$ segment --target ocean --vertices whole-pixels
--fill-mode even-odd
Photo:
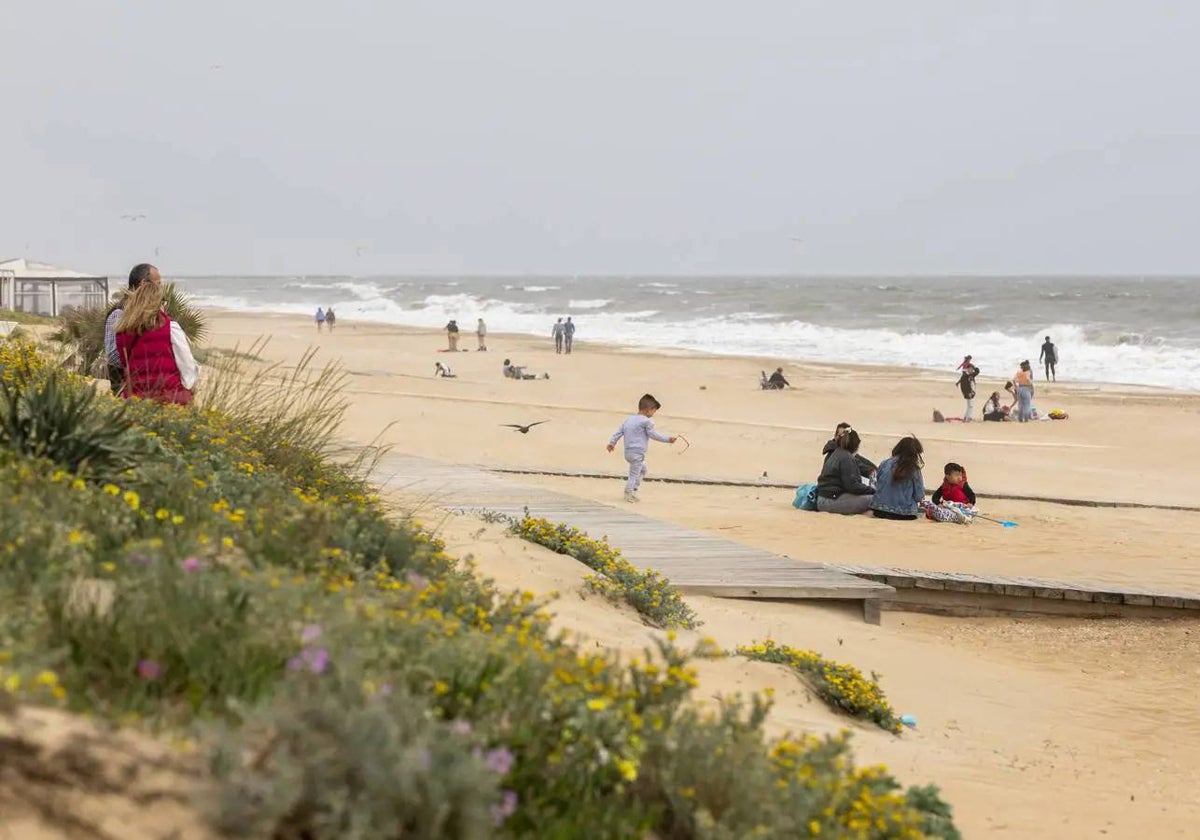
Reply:
[[[1173,389],[1200,390],[1200,277],[1144,278],[989,277],[985,278],[851,277],[368,277],[225,277],[172,278],[200,303],[237,311],[313,314],[318,306],[334,308],[342,325],[364,320],[438,329],[455,317],[465,332],[473,332],[476,318],[485,317],[490,331],[547,336],[556,317],[572,316],[580,342],[594,341],[789,360],[893,365],[952,370],[969,352],[986,377],[1007,377],[1027,358],[1041,374],[1037,359],[1045,335],[1057,344],[1062,381],[1153,385]]]

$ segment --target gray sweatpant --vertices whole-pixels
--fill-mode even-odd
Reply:
[[[625,457],[629,467],[628,476],[625,488],[626,493],[637,492],[643,479],[646,475],[647,471],[645,464],[645,455],[641,453],[627,453]]]
[[[874,495],[868,494],[861,494],[843,493],[835,499],[825,497],[817,495],[817,511],[849,515],[861,514],[870,510]]]

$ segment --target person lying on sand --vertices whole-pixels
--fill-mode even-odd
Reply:
[[[502,373],[505,378],[521,380],[549,379],[549,373],[539,375],[525,372],[524,366],[513,365],[509,359],[505,359],[502,365]]]

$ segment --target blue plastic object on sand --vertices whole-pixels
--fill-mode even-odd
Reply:
[[[917,722],[915,716],[909,715],[902,715],[900,721],[905,727],[912,728],[916,728]]]

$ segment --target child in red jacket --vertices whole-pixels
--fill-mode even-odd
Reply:
[[[932,521],[951,521],[965,524],[970,521],[968,516],[956,506],[973,507],[976,502],[976,495],[968,483],[964,466],[953,462],[945,464],[943,484],[932,494],[931,503],[926,509],[926,517]],[[943,503],[953,503],[948,505]]]

